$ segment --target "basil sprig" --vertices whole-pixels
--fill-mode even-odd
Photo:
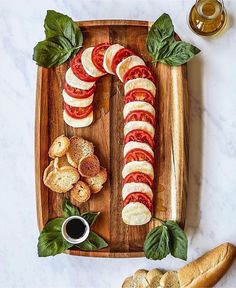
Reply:
[[[184,64],[194,57],[194,56],[200,52],[200,49],[186,42],[182,41],[176,41],[174,37],[174,27],[171,19],[169,15],[164,13],[158,18],[152,26],[147,36],[146,42],[146,46],[149,53],[154,59],[155,62],[158,62],[172,66],[178,66]]]
[[[75,24],[71,18],[66,15],[57,12],[52,10],[48,10],[44,22],[45,33],[46,39],[39,42],[34,48],[33,59],[39,66],[48,67],[48,68],[56,66],[65,62],[72,56],[81,48],[83,41],[83,36],[81,31],[79,27]]]
[[[187,260],[187,250],[188,242],[187,237],[185,233],[175,221],[168,220],[170,221],[161,221],[162,225],[154,228],[147,234],[144,244],[144,251],[146,258],[154,260],[160,260],[164,258],[169,254],[175,257],[183,260]]]
[[[90,231],[88,238],[83,242],[79,244],[75,245],[68,242],[63,238],[61,231],[62,225],[66,218],[75,215],[83,217],[89,224],[91,227],[101,212],[88,212],[81,214],[78,208],[74,206],[66,199],[65,199],[62,205],[62,209],[63,211],[64,217],[56,218],[48,222],[45,226],[40,234],[38,241],[38,256],[41,257],[54,256],[58,254],[62,253],[66,250],[71,248],[86,251],[94,251],[99,250],[108,246],[107,242],[101,237],[94,232]]]

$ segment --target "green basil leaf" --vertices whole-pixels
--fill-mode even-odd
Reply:
[[[79,244],[74,245],[81,250],[86,251],[94,251],[99,250],[108,246],[107,242],[102,238],[94,232],[91,231],[87,239],[83,242]]]
[[[37,247],[38,247],[38,256],[41,257],[54,256],[63,252],[73,246],[73,244],[71,244],[64,240],[61,233],[61,228],[65,218],[57,218],[48,222],[40,234]]]
[[[57,12],[53,10],[48,10],[45,18],[44,25],[46,37],[47,39],[52,37],[59,36],[63,36],[67,38],[75,48],[77,46],[82,46],[83,40],[83,36],[81,31],[79,27],[75,24],[71,18],[66,15]]]
[[[146,258],[154,260],[160,260],[164,258],[170,253],[169,244],[169,234],[168,229],[164,224],[160,226],[153,228],[147,235],[144,244],[144,251]]]
[[[75,49],[71,44],[66,38],[62,36],[58,36],[58,37],[49,38],[46,40],[40,42],[35,46],[34,51],[33,58],[39,66],[50,68],[63,63],[70,57],[72,53]]]
[[[92,226],[94,222],[95,222],[97,218],[100,214],[100,212],[86,212],[81,215],[81,216],[87,221],[90,226]]]
[[[79,216],[80,214],[79,208],[78,208],[70,203],[68,199],[64,199],[62,206],[63,213],[66,218],[71,216],[75,216],[75,215]]]
[[[168,228],[169,233],[170,237],[170,251],[173,257],[179,258],[183,260],[187,260],[187,252],[188,242],[187,237],[185,233],[176,222],[172,221],[167,221],[165,224]]]
[[[163,54],[161,59],[159,59],[160,62],[166,64],[173,66],[178,66],[184,64],[194,57],[194,56],[200,52],[200,49],[186,42],[182,41],[176,41],[170,45],[168,51],[164,53]]]
[[[159,17],[151,27],[148,33],[146,44],[147,49],[150,55],[154,57],[157,60],[159,57],[159,52],[162,47],[173,42],[174,40],[174,27],[171,19],[169,15],[164,13]]]

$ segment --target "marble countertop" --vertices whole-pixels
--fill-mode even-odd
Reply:
[[[236,244],[236,190],[236,87],[235,83],[236,45],[236,29],[234,22],[236,15],[236,1],[225,1],[231,20],[226,34],[216,39],[201,38],[193,34],[188,27],[186,20],[187,14],[194,0],[128,0],[82,0],[78,1],[68,0],[37,1],[29,0],[0,0],[0,52],[1,56],[0,79],[0,152],[0,204],[1,233],[0,238],[0,286],[4,288],[12,287],[33,288],[69,287],[67,288],[120,288],[123,279],[139,268],[150,268],[176,269],[185,263],[180,260],[168,257],[160,262],[150,261],[144,258],[134,259],[105,259],[78,257],[63,255],[46,258],[38,258],[36,248],[38,233],[35,204],[34,169],[34,124],[36,69],[35,63],[31,60],[33,47],[43,36],[43,20],[47,9],[53,9],[69,15],[75,20],[96,19],[129,19],[154,20],[164,12],[169,13],[173,19],[177,33],[186,41],[190,41],[202,50],[201,54],[188,64],[190,106],[191,107],[190,175],[188,198],[186,231],[189,239],[189,261],[226,240]],[[236,262],[216,287],[236,287]]]

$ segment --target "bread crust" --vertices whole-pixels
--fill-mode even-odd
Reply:
[[[93,177],[97,175],[100,171],[100,164],[99,160],[97,156],[93,154],[94,155],[89,155],[80,159],[78,167],[79,173],[84,177]]]
[[[160,286],[164,288],[179,288],[181,287],[179,283],[178,276],[177,272],[175,271],[171,271],[167,272],[161,277],[160,282]]]
[[[63,135],[60,135],[55,139],[49,149],[49,151],[48,153],[50,158],[63,157],[61,156],[65,155],[70,145],[70,139]]]
[[[43,182],[45,183],[46,180],[48,176],[48,174],[54,170],[54,160],[53,160],[49,162],[51,163],[45,168],[43,175]]]
[[[157,288],[160,284],[160,279],[162,278],[163,274],[160,270],[156,269],[153,269],[149,271],[146,276],[147,282],[149,283],[149,287],[152,288]]]
[[[93,177],[85,177],[84,180],[89,186],[91,190],[92,193],[97,193],[101,191],[103,187],[103,185],[107,180],[107,172],[106,168],[102,167],[100,167],[100,172],[98,174]]]

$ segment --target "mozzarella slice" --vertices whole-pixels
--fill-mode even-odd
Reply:
[[[93,95],[90,96],[85,98],[76,98],[69,96],[65,90],[64,89],[62,93],[64,101],[64,102],[71,106],[76,107],[86,107],[90,105],[93,101]]]
[[[124,147],[124,158],[131,150],[136,149],[141,149],[147,152],[153,156],[154,158],[154,153],[152,149],[148,144],[134,141],[129,141],[131,142],[126,143]]]
[[[140,192],[146,194],[152,201],[153,197],[153,193],[152,190],[149,185],[148,185],[144,183],[140,183],[130,182],[132,183],[128,183],[124,184],[123,188],[122,189],[122,196],[123,200],[130,194],[136,192]]]
[[[151,92],[153,95],[154,97],[156,94],[156,87],[152,81],[148,79],[144,78],[138,78],[127,81],[127,82],[124,87],[124,91],[126,95],[129,91],[130,91],[134,89],[141,88],[145,89]]]
[[[105,53],[103,62],[103,66],[107,73],[112,74],[114,74],[111,67],[112,65],[112,61],[116,53],[123,48],[124,48],[124,47],[118,44],[113,44],[115,45],[112,45],[107,49]]]
[[[149,123],[144,121],[131,121],[126,124],[125,123],[124,130],[124,136],[126,136],[130,131],[137,130],[142,130],[146,132],[153,138],[154,138],[155,132],[154,126]]]
[[[70,86],[83,90],[87,90],[91,88],[92,88],[95,83],[96,82],[86,82],[81,80],[77,77],[76,76],[73,72],[71,68],[69,68],[66,73],[65,77],[66,81]]]
[[[80,119],[76,119],[72,117],[64,110],[63,113],[63,118],[66,124],[74,128],[80,128],[89,126],[93,121],[93,110],[87,117]]]
[[[131,101],[133,102],[128,102],[126,105],[125,103],[123,112],[124,120],[130,112],[138,110],[146,111],[148,112],[155,117],[155,110],[152,105],[146,102],[142,101]]]
[[[82,54],[81,56],[81,60],[84,70],[85,68],[86,73],[93,77],[99,77],[104,75],[107,73],[104,73],[97,69],[95,65],[93,64],[92,57],[92,52],[94,48],[95,47],[90,47],[86,49],[85,49]]]
[[[136,172],[141,172],[149,176],[151,179],[152,181],[154,178],[154,173],[153,166],[147,161],[133,161],[128,163],[123,167],[122,174],[123,179],[128,175],[131,173]]]
[[[132,225],[143,225],[147,223],[151,220],[152,216],[151,212],[144,204],[137,202],[131,202],[125,206],[122,211],[122,218],[125,224]]]
[[[118,65],[116,69],[116,73],[119,79],[123,82],[123,79],[126,72],[135,66],[142,65],[146,66],[145,62],[139,57],[135,55],[133,55],[126,58],[118,64]]]

